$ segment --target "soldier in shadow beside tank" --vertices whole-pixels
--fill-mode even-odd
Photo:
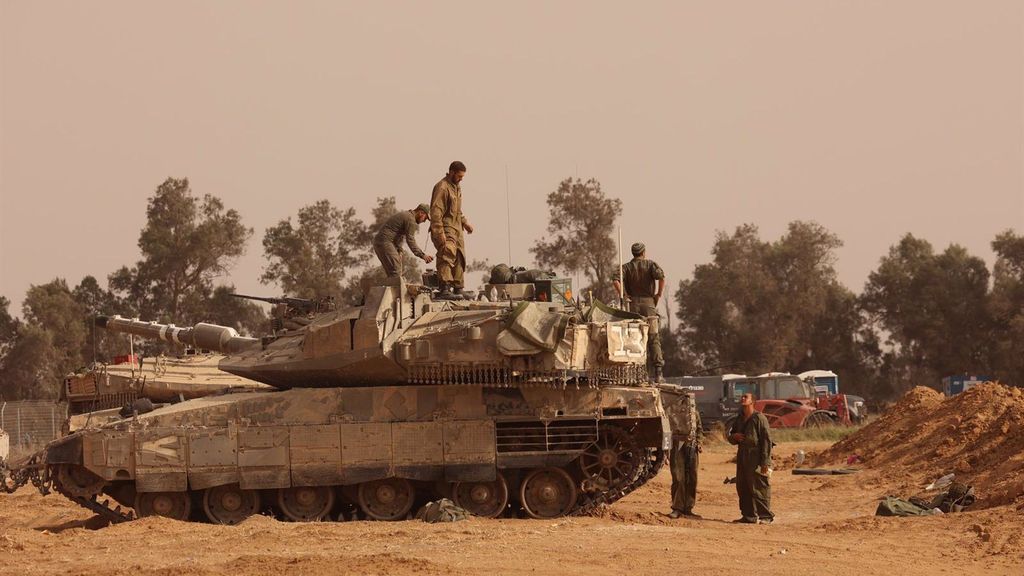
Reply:
[[[400,211],[388,218],[377,233],[373,241],[373,249],[381,263],[387,277],[390,278],[400,276],[402,272],[402,249],[401,244],[403,240],[407,243],[411,252],[417,257],[428,263],[433,262],[433,257],[424,253],[419,247],[415,237],[419,224],[428,219],[430,208],[425,204],[421,204],[414,209],[406,211]]]
[[[702,451],[702,426],[693,393],[687,392],[679,395],[678,399],[665,408],[672,432],[672,445],[669,460],[672,483],[671,487],[672,509],[668,516],[674,519],[685,517],[700,519],[693,511],[696,500],[696,490],[699,461],[699,455]]]
[[[629,311],[647,317],[649,326],[648,343],[648,352],[654,371],[654,382],[664,383],[663,371],[664,361],[660,339],[658,306],[665,287],[665,276],[661,267],[655,262],[647,258],[645,245],[639,241],[631,246],[633,259],[622,266],[621,274],[625,278],[620,289],[619,270],[613,274],[613,283],[617,294],[624,291]]]
[[[466,165],[459,161],[453,161],[450,165],[447,175],[435,185],[432,192],[429,215],[431,239],[437,251],[436,266],[440,287],[439,299],[462,299],[463,277],[466,265],[465,246],[463,231],[471,235],[474,229],[462,212],[462,200],[461,183],[466,172]]]

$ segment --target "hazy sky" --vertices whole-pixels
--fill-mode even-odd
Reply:
[[[624,200],[623,243],[644,240],[674,285],[708,258],[715,231],[756,222],[765,238],[776,239],[793,219],[815,219],[845,240],[837,267],[842,281],[858,292],[883,253],[907,231],[943,247],[954,241],[992,262],[989,241],[1006,227],[1024,231],[1024,1],[903,1],[443,2],[52,2],[0,0],[0,294],[11,298],[15,315],[27,287],[64,276],[72,286],[88,273],[102,280],[120,265],[135,263],[147,199],[167,176],[190,177],[194,193],[218,195],[256,230],[246,255],[224,280],[249,293],[280,293],[259,283],[264,229],[323,197],[368,216],[376,197],[394,195],[403,207],[423,202],[452,159],[467,162],[464,209],[478,231],[468,239],[469,257],[506,261],[506,165],[512,198],[512,256],[516,264],[530,264],[529,248],[546,228],[545,196],[565,177],[598,178],[607,194]]]

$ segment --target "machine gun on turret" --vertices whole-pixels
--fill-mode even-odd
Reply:
[[[336,307],[334,298],[330,296],[314,299],[310,299],[286,297],[264,297],[239,294],[229,294],[233,297],[243,299],[254,300],[269,303],[274,305],[271,322],[271,330],[276,334],[283,330],[294,330],[308,324],[312,316],[320,313],[333,311]]]
[[[329,296],[317,299],[311,299],[284,297],[279,298],[271,297],[265,297],[237,294],[230,294],[230,296],[243,299],[260,301],[276,305],[285,305],[297,314],[306,315],[318,313],[333,310],[335,306],[333,297]]]

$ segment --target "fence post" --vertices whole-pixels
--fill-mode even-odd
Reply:
[[[23,441],[22,434],[22,428],[21,409],[20,405],[17,409],[17,416],[18,438],[18,442],[19,448],[22,448]]]

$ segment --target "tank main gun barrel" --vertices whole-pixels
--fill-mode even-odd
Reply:
[[[137,335],[145,338],[162,340],[168,342],[187,345],[197,348],[231,354],[239,352],[257,343],[259,339],[240,336],[236,330],[230,327],[204,323],[200,323],[188,328],[180,328],[172,325],[128,319],[117,316],[98,316],[95,321],[97,326],[115,332]]]

